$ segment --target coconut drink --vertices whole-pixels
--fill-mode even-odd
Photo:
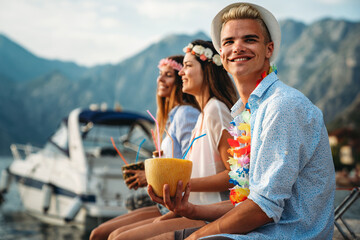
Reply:
[[[162,197],[163,195],[163,188],[164,184],[168,184],[170,188],[170,192],[171,198],[175,196],[178,181],[182,179],[183,185],[182,191],[184,191],[187,184],[189,182],[192,170],[192,161],[182,159],[174,158],[151,158],[145,160],[145,170],[147,181],[152,187],[154,192],[157,196]]]

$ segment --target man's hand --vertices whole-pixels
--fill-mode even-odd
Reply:
[[[137,190],[140,187],[145,187],[147,184],[147,182],[144,170],[124,170],[124,173],[127,174],[133,174],[133,175],[125,180],[125,182],[127,185],[129,189],[133,189]]]
[[[158,196],[154,193],[152,188],[150,184],[148,187],[148,192],[151,199],[155,202],[163,205],[169,209],[170,211],[174,212],[174,214],[190,218],[193,212],[194,205],[189,202],[188,201],[189,196],[190,192],[190,184],[188,183],[183,194],[182,190],[183,182],[179,180],[177,187],[176,193],[174,197],[172,199],[170,196],[170,189],[168,184],[163,185],[163,196],[162,198]]]

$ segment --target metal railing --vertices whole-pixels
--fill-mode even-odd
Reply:
[[[14,160],[24,160],[25,158],[26,157],[33,153],[37,152],[42,149],[41,148],[35,147],[29,144],[23,145],[25,144],[11,144],[10,148],[13,156],[14,158]]]

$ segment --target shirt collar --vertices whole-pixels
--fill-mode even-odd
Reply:
[[[260,83],[254,90],[250,95],[249,99],[256,96],[257,98],[261,98],[267,90],[275,81],[280,80],[275,72],[272,72],[263,79]]]
[[[267,90],[275,81],[279,80],[278,76],[274,73],[276,72],[272,72],[263,79],[260,83],[254,90],[251,94],[249,98],[249,102],[250,101],[254,98],[261,98]],[[245,108],[243,102],[242,104],[241,97],[233,106],[231,109],[231,114],[233,118],[234,118],[240,114],[244,109]]]
[[[239,100],[232,106],[231,111],[231,116],[234,118],[240,114],[243,110],[244,108],[244,103],[243,105],[242,101],[240,97]]]

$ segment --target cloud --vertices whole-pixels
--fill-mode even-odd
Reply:
[[[136,7],[138,14],[146,17],[150,19],[172,19],[176,18],[176,19],[193,16],[194,10],[201,9],[205,5],[200,1],[182,1],[180,5],[178,1],[170,1],[160,0],[148,1],[144,0],[139,3]]]
[[[337,5],[347,3],[349,3],[353,0],[315,0],[318,2],[322,4],[329,5]]]
[[[106,63],[118,61],[124,57],[134,53],[134,50],[127,48],[126,45],[130,43],[141,46],[146,44],[147,42],[132,35],[123,30],[129,27],[125,19],[120,19],[119,5],[107,5],[103,2],[93,1],[33,1],[20,0],[16,1],[1,1],[0,20],[0,29],[18,42],[37,55],[64,60],[69,60],[79,62],[83,64],[90,65],[96,63]]]

